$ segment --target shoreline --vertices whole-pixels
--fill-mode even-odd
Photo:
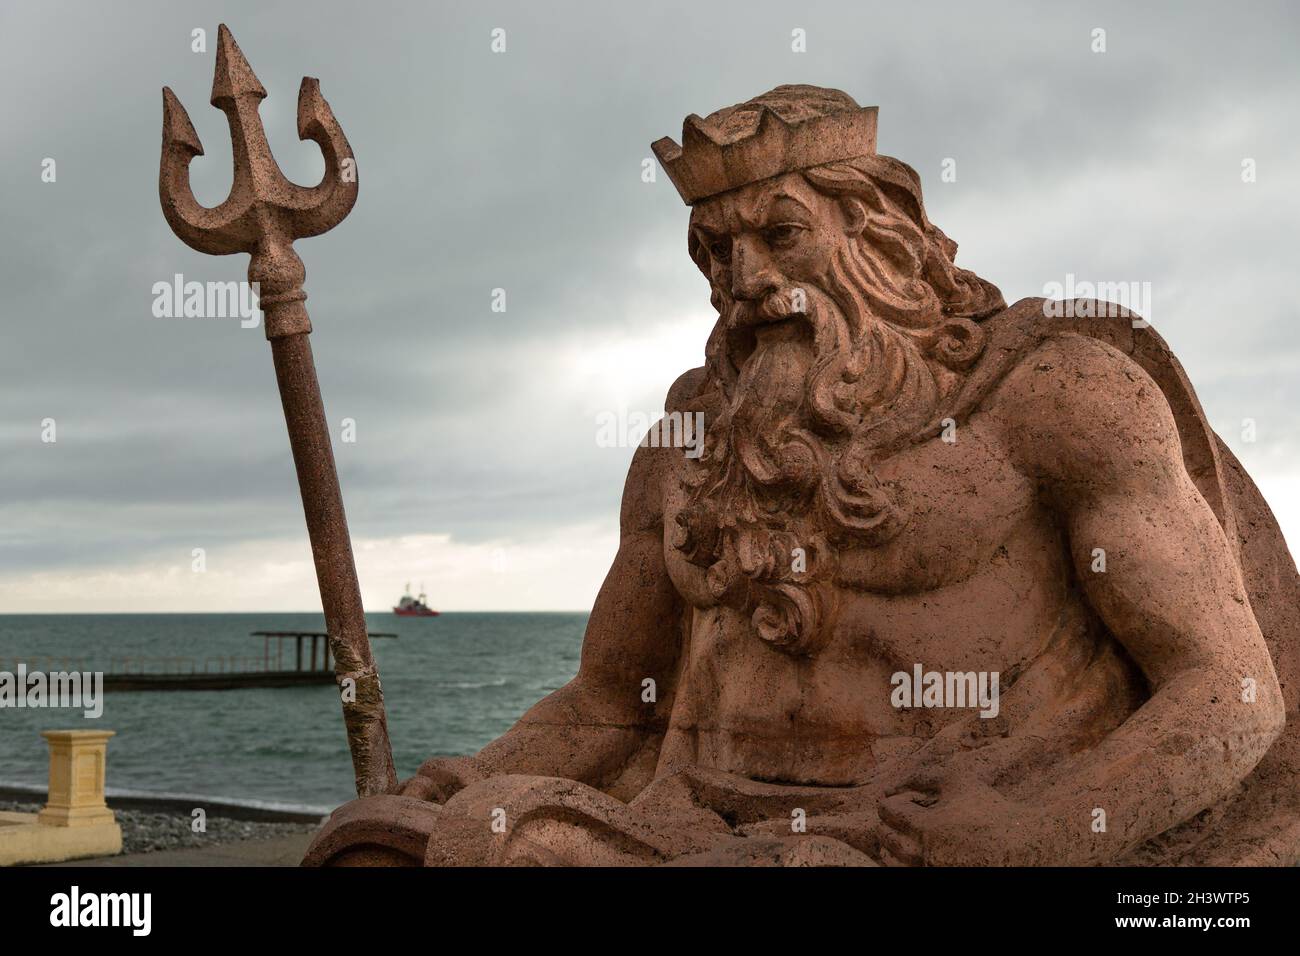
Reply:
[[[110,809],[160,814],[181,813],[188,819],[195,808],[202,808],[209,817],[251,823],[319,824],[334,808],[305,805],[279,804],[275,802],[180,794],[155,794],[138,791],[110,791],[106,792],[106,802]],[[0,801],[43,804],[47,796],[46,787],[17,784],[0,784]]]
[[[66,861],[69,866],[93,862],[97,865],[133,865],[131,861],[144,857],[162,861],[173,857],[191,862],[184,865],[205,865],[202,861],[222,859],[242,853],[262,854],[269,847],[277,858],[298,853],[299,859],[321,824],[319,816],[303,820],[234,818],[223,813],[227,809],[204,808],[201,829],[196,830],[192,807],[125,807],[120,805],[111,807],[121,832],[121,853]],[[0,797],[0,810],[34,814],[42,807],[44,795],[28,794],[17,799]],[[141,865],[164,865],[161,861]]]

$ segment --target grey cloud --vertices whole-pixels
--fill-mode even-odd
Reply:
[[[268,348],[260,332],[213,320],[154,320],[150,286],[179,272],[192,279],[243,279],[246,257],[206,258],[183,247],[162,222],[156,192],[162,85],[170,85],[186,105],[207,152],[193,167],[196,194],[214,204],[230,185],[230,144],[223,116],[207,105],[218,20],[228,22],[270,94],[261,111],[274,150],[290,178],[313,183],[323,168],[314,145],[297,142],[293,118],[299,77],[317,75],[359,158],[362,193],[352,216],[330,235],[302,243],[319,370],[331,419],[357,417],[363,440],[336,448],[355,535],[448,531],[469,541],[614,516],[630,451],[594,447],[590,417],[551,394],[558,345],[591,330],[637,335],[649,316],[701,315],[700,352],[708,329],[707,288],[684,252],[685,211],[665,177],[645,185],[638,174],[654,138],[679,135],[684,114],[711,111],[786,81],[831,84],[881,108],[880,148],[920,170],[933,219],[962,244],[961,257],[1017,299],[1078,263],[1179,290],[1163,329],[1190,369],[1213,421],[1230,424],[1249,413],[1266,422],[1258,445],[1239,448],[1248,465],[1295,468],[1296,442],[1280,424],[1296,402],[1291,296],[1300,130],[1276,111],[1297,97],[1295,8],[1285,5],[1087,3],[1076,6],[852,3],[460,4],[17,3],[0,12],[0,62],[5,81],[0,289],[0,569],[31,569],[167,553],[204,534],[245,541],[303,533]],[[1240,153],[1260,159],[1256,202],[1209,196],[1205,185]],[[1091,192],[1108,215],[1063,221],[1047,203],[1064,182]],[[679,369],[662,369],[662,381],[635,399],[651,410]],[[59,421],[58,449],[39,445],[39,421]],[[489,53],[489,29],[507,29],[508,53]],[[957,157],[959,182],[941,185],[938,164]],[[189,52],[192,28],[208,29],[209,53]],[[790,53],[791,28],[807,29],[809,53]],[[1108,53],[1088,52],[1093,27],[1107,29]],[[40,183],[39,162],[57,158],[58,183]],[[489,312],[493,287],[508,290],[507,314]],[[1224,302],[1234,303],[1230,337],[1225,335]],[[1208,287],[1213,272],[1232,287]]]

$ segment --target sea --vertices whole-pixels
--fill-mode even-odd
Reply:
[[[112,730],[106,765],[108,793],[229,802],[271,808],[326,812],[355,795],[338,691],[330,684],[291,688],[104,692],[102,717],[93,719],[74,709],[0,708],[0,787],[44,790],[48,779],[48,750],[40,731],[55,729]],[[385,700],[398,777],[408,777],[432,754],[471,754],[509,728],[530,706],[574,677],[587,613],[446,613],[434,618],[402,618],[389,613],[368,615],[369,631],[396,633],[396,638],[372,640]],[[265,642],[252,631],[324,631],[321,614],[271,614],[152,614],[0,615],[0,671],[16,672],[16,659],[25,659],[29,670],[209,669],[262,664]],[[283,652],[284,669],[294,668],[294,642],[287,640]]]

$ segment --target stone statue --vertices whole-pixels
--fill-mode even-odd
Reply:
[[[620,548],[589,618],[578,675],[475,756],[430,759],[397,793],[362,798],[337,809],[309,851],[306,864],[856,864],[867,865],[1290,864],[1300,859],[1300,645],[1300,579],[1271,513],[1240,464],[1209,427],[1191,387],[1165,343],[1134,314],[1103,302],[1026,299],[1008,307],[995,286],[953,263],[957,245],[927,219],[915,170],[875,151],[877,113],[836,90],[784,85],[742,104],[685,121],[681,146],[661,138],[653,150],[690,209],[688,252],[709,281],[718,315],[701,367],[683,374],[666,395],[667,414],[704,414],[703,453],[647,444],[635,452],[623,495]]]

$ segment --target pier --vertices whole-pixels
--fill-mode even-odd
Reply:
[[[219,690],[261,687],[274,688],[329,684],[335,683],[327,632],[315,631],[253,631],[250,636],[263,637],[263,654],[259,657],[233,655],[209,656],[202,659],[180,656],[110,656],[108,670],[103,671],[103,688],[107,691]],[[0,661],[0,670],[24,661],[29,672],[94,672],[98,668],[88,665],[86,657],[47,656]],[[398,638],[396,633],[369,632],[369,639]],[[285,644],[288,640],[293,642],[291,666],[286,666]]]

